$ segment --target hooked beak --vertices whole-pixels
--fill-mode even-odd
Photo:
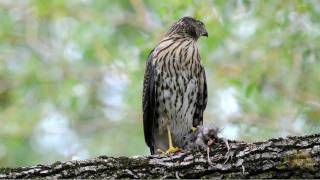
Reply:
[[[208,35],[207,31],[206,31],[202,33],[201,36],[205,36],[208,37]]]

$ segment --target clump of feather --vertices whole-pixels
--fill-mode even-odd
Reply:
[[[202,150],[206,150],[207,152],[207,156],[208,162],[211,166],[212,162],[209,155],[210,154],[210,150],[214,145],[216,143],[220,141],[223,141],[228,151],[226,155],[227,155],[230,149],[228,142],[226,139],[217,137],[219,132],[221,130],[213,125],[207,125],[205,126],[201,125],[196,128],[196,130],[185,137],[184,145],[183,149],[188,150],[195,150],[197,151]],[[228,157],[226,161],[228,161]]]

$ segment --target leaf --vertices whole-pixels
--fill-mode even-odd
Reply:
[[[252,82],[252,83],[248,85],[246,89],[245,94],[247,98],[251,96],[252,96],[252,95],[257,89],[257,83],[256,82]]]

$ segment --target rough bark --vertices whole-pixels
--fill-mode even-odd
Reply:
[[[210,153],[212,163],[210,166],[207,160],[206,152],[183,152],[176,154],[167,156],[163,155],[128,157],[113,157],[101,156],[96,158],[80,161],[57,162],[50,165],[38,165],[29,167],[9,168],[4,168],[0,169],[0,178],[98,178],[320,178],[320,134],[315,135],[272,139],[267,141],[251,143],[239,142],[229,142],[231,150],[229,155],[233,156],[225,163],[226,147],[222,144],[218,144],[212,149]]]

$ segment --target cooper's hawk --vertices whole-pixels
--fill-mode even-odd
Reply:
[[[203,122],[203,111],[205,110],[207,102],[207,89],[205,72],[200,60],[200,55],[198,49],[197,41],[200,36],[208,36],[205,26],[202,22],[190,17],[182,17],[179,21],[174,23],[166,35],[151,52],[146,63],[146,69],[144,78],[143,97],[143,111],[144,133],[146,144],[150,147],[151,155],[155,153],[157,149],[166,150],[167,153],[176,152],[183,146],[184,139],[192,130]]]

